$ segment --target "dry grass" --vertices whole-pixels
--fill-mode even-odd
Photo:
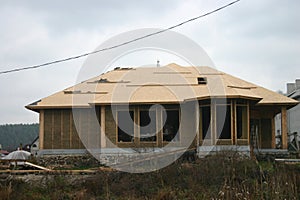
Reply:
[[[44,185],[31,186],[23,182],[17,181],[12,181],[0,185],[0,199],[107,199],[158,199],[162,200],[177,199],[283,199],[299,199],[300,167],[296,165],[290,166],[264,162],[258,163],[251,160],[242,158],[237,155],[226,156],[220,154],[203,159],[199,159],[192,163],[179,162],[155,172],[142,174],[132,174],[120,172],[102,172],[91,177],[83,179],[70,183],[66,177],[62,175],[49,177]]]

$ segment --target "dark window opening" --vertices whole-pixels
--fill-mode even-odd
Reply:
[[[209,106],[204,106],[206,107],[201,107],[202,115],[201,124],[202,122],[202,137],[203,141],[205,139],[211,139],[211,131],[210,127],[211,117],[211,111]]]
[[[207,78],[205,77],[199,77],[197,78],[198,84],[206,84],[207,82]]]
[[[247,139],[248,136],[247,131],[247,107],[245,106],[237,106],[236,112],[237,132],[237,138],[240,139]]]
[[[165,122],[163,128],[163,141],[179,141],[179,134],[177,134],[179,129],[179,110],[166,110],[163,115],[163,122]]]
[[[118,142],[132,142],[134,138],[134,112],[132,111],[118,111]]]
[[[247,105],[247,100],[243,99],[237,99],[236,102],[236,104],[241,105]]]
[[[140,111],[140,141],[156,141],[156,112],[154,111]]]
[[[261,148],[272,148],[272,120],[270,119],[261,119],[261,128],[260,137],[261,145],[260,143]]]
[[[223,106],[218,105],[216,109],[216,116],[217,134],[217,138],[222,139],[231,139],[231,110],[229,105],[221,105]]]

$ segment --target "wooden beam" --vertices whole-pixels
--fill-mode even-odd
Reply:
[[[55,129],[54,124],[54,111],[51,111],[51,145],[50,145],[52,150],[53,148],[54,150],[54,127]]]
[[[272,137],[271,146],[274,150],[276,145],[275,136],[276,132],[275,131],[275,120],[274,116],[271,120],[272,126]]]
[[[199,123],[198,136],[199,134],[198,139],[198,146],[202,145],[203,141],[203,132],[202,128],[203,130],[202,121],[203,116],[202,107],[199,107]]]
[[[163,107],[159,106],[158,105],[156,114],[157,122],[157,132],[158,130],[157,137],[158,147],[163,147],[163,131],[162,116],[162,108]]]
[[[101,116],[100,117],[101,131],[100,129],[101,134],[100,132],[101,135],[100,140],[101,144],[101,148],[105,148],[106,147],[106,143],[105,128],[105,107],[103,104],[100,109],[101,109],[100,114]]]
[[[196,122],[195,124],[196,128],[195,126],[196,131],[195,144],[194,144],[196,147],[197,149],[199,145],[199,129],[200,125],[199,127],[200,121],[200,110],[198,101],[196,101],[195,104],[195,113],[196,117],[195,115]]]
[[[140,147],[140,137],[139,122],[139,108],[136,106],[134,106],[134,111],[133,109],[134,113],[134,143],[136,147]]]
[[[250,104],[248,100],[247,102],[247,133],[248,145],[250,145],[251,147],[250,136],[251,138],[250,133]]]
[[[63,119],[63,110],[60,111],[61,119],[60,125],[61,124],[60,130],[61,128],[60,133],[60,148],[63,149],[65,148],[63,142],[64,137],[63,126],[64,128]]]
[[[40,110],[39,119],[39,149],[44,149],[44,110]]]
[[[231,110],[231,135],[232,139],[231,137],[232,144],[237,144],[237,133],[236,135],[237,130],[236,127],[237,129],[236,116],[237,116],[236,113],[237,109],[236,108],[236,100],[232,100],[230,105],[232,106],[230,106]]]
[[[69,122],[70,120],[69,127],[69,147],[71,150],[73,146],[72,142],[73,134],[73,129],[72,131],[73,127],[73,123],[74,123],[72,114],[72,110],[68,112],[69,114]]]
[[[217,132],[216,119],[216,104],[215,100],[212,99],[211,102],[211,128],[212,126],[211,130],[212,144],[215,145],[217,140],[216,137]]]
[[[281,109],[281,128],[282,134],[281,132],[282,136],[282,149],[287,149],[288,145],[287,144],[287,133],[288,135],[287,126],[287,111],[285,106],[284,105]]]

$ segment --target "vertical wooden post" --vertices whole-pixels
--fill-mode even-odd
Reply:
[[[65,111],[61,110],[60,112],[61,118],[61,123],[60,121],[61,126],[60,129],[61,127],[60,134],[60,149],[65,149],[66,147],[65,148],[63,141],[64,141],[64,137],[63,126],[64,128],[63,119],[63,112]]]
[[[39,119],[39,149],[44,149],[44,110],[40,110]]]
[[[202,118],[203,118],[202,107],[199,106],[199,125],[198,134],[199,132],[198,136],[199,134],[198,141],[198,146],[202,145],[203,143],[203,137]]]
[[[54,149],[54,135],[55,131],[54,130],[55,127],[54,118],[55,120],[54,115],[54,111],[52,111],[51,114],[51,146],[50,144],[51,149]]]
[[[70,133],[69,131],[69,148],[72,149],[73,147],[73,142],[72,144],[73,140],[72,142],[73,134],[73,125],[74,123],[73,118],[73,114],[72,110],[70,111],[69,112],[69,121],[70,119],[69,129]]]
[[[247,103],[247,133],[248,145],[252,146],[251,145],[251,139],[250,136],[251,138],[250,131],[250,105],[248,100]]]
[[[195,101],[195,116],[196,114],[195,119],[196,119],[195,122],[196,120],[195,127],[196,131],[195,142],[196,149],[198,149],[199,145],[199,126],[200,122],[199,124],[200,118],[200,109],[198,101]]]
[[[100,135],[101,134],[100,140],[101,144],[101,148],[105,148],[106,146],[105,128],[105,107],[103,104],[101,107],[100,116],[101,114],[100,119],[101,123],[100,121],[101,126],[100,133],[101,131]]]
[[[135,106],[134,109],[134,143],[136,147],[139,147],[140,145],[140,136],[139,123],[140,125],[139,120],[139,110],[138,106]]]
[[[284,105],[281,109],[281,128],[282,134],[281,132],[282,136],[282,149],[287,149],[287,133],[288,135],[287,126],[287,111],[285,106]]]
[[[271,120],[272,126],[272,135],[271,148],[275,149],[276,144],[275,137],[275,133],[276,135],[275,130],[275,121],[274,116]]]
[[[77,130],[77,137],[76,135],[77,139],[77,148],[81,148],[81,142],[80,135],[82,132],[82,116],[83,114],[81,110],[77,113],[78,117],[78,118],[74,120],[78,120],[77,122],[77,124],[78,122],[77,127],[75,123],[75,127]]]
[[[231,138],[232,136],[231,141],[232,141],[231,144],[236,145],[237,143],[237,133],[236,135],[237,130],[236,127],[237,129],[236,116],[236,110],[237,112],[236,105],[236,101],[234,100],[231,101],[231,107],[230,105],[231,111]]]
[[[211,130],[212,144],[213,145],[215,145],[217,141],[216,139],[217,133],[216,118],[216,101],[212,99],[211,102],[211,128],[212,126]]]
[[[91,133],[92,135],[91,130],[92,132],[91,126],[93,126],[91,118],[92,113],[92,109],[90,108],[86,111],[87,113],[87,119],[84,119],[87,121],[87,125],[86,129],[88,130],[85,130],[85,136],[87,145],[85,145],[89,148],[91,148],[92,144],[91,146]]]
[[[158,147],[163,147],[163,131],[162,116],[162,110],[160,106],[158,107],[157,108],[157,113],[156,111],[157,121],[157,132],[158,130],[157,135]]]

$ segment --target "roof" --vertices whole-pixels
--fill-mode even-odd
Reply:
[[[170,64],[162,67],[136,68],[117,68],[61,91],[40,100],[25,107],[35,110],[50,108],[85,107],[91,104],[101,105],[114,104],[122,104],[127,103],[134,104],[175,103],[187,101],[195,99],[203,99],[223,97],[230,98],[243,98],[257,101],[257,105],[268,105],[272,104],[285,105],[295,105],[299,102],[277,93],[251,83],[225,73],[209,67],[185,67],[174,64]]]
[[[300,95],[300,89],[296,89],[296,90],[289,94],[287,96],[294,99],[299,99]]]

